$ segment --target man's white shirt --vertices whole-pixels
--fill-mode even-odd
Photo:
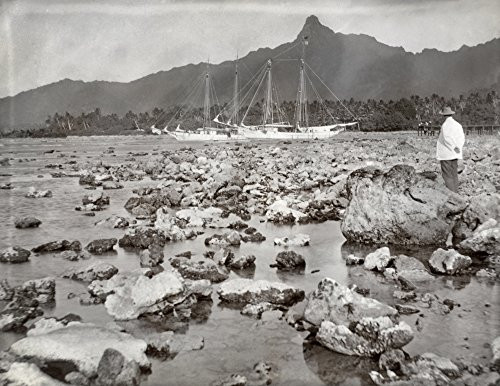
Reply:
[[[465,142],[465,137],[462,125],[452,118],[454,117],[448,116],[442,125],[436,148],[436,158],[439,160],[445,160],[462,159],[462,149]],[[455,148],[459,149],[458,153],[455,152]]]

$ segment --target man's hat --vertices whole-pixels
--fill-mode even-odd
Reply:
[[[447,116],[455,114],[455,112],[448,106],[446,106],[443,110],[438,113],[445,116]]]

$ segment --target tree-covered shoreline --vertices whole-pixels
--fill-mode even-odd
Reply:
[[[456,111],[456,119],[464,125],[500,124],[500,98],[497,92],[493,90],[473,93],[451,98],[445,98],[434,94],[429,97],[412,96],[394,101],[375,100],[357,101],[353,99],[340,101],[316,101],[308,103],[308,121],[311,126],[345,122],[358,121],[361,131],[381,131],[414,130],[423,122],[432,125],[440,124],[439,110],[444,106],[449,106]],[[41,127],[12,130],[3,130],[1,137],[54,137],[98,135],[124,135],[153,134],[152,127],[163,129],[168,125],[167,130],[175,130],[178,124],[184,129],[193,130],[203,125],[203,108],[190,108],[186,106],[172,106],[165,109],[155,107],[151,111],[141,112],[129,111],[122,116],[114,113],[104,114],[99,108],[77,115],[57,112],[53,115],[48,117]],[[252,125],[261,123],[262,101],[258,101],[248,112],[245,124]],[[295,102],[285,101],[279,107],[290,122],[294,121]],[[221,112],[221,121],[229,119],[230,106],[212,105],[211,110],[211,118]],[[241,107],[239,114],[240,118],[246,112],[247,107]]]

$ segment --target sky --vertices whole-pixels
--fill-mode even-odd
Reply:
[[[127,82],[163,70],[208,60],[213,63],[231,60],[262,47],[273,47],[294,40],[301,29],[307,16],[314,14],[325,25],[337,32],[369,35],[388,45],[401,46],[407,51],[419,52],[426,48],[434,48],[444,51],[458,50],[462,45],[474,46],[500,36],[500,0],[248,0],[141,0],[0,0],[0,97],[12,95],[66,78],[88,81],[101,80]]]

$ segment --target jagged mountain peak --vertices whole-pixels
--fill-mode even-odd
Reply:
[[[322,25],[317,16],[313,15],[311,15],[306,18],[305,25],[303,26],[313,26]]]
[[[297,39],[302,39],[311,37],[325,32],[329,32],[334,33],[331,29],[324,25],[319,21],[318,17],[314,15],[310,15],[306,20],[304,25],[297,37]]]
[[[367,35],[337,33],[321,23],[316,16],[311,15],[306,20],[296,40],[284,43],[274,48],[260,48],[239,59],[244,71],[240,72],[240,84],[246,84],[267,59],[279,56],[285,50],[288,58],[298,58],[302,52],[297,42],[307,36],[309,44],[303,53],[308,63],[334,93],[342,99],[396,99],[416,94],[423,96],[435,93],[444,96],[457,95],[477,89],[499,85],[498,52],[499,39],[449,53],[436,50],[425,50],[415,55],[407,53],[404,49],[388,46]],[[22,127],[43,123],[47,116],[59,112],[79,113],[92,110],[98,107],[105,113],[123,114],[130,110],[137,112],[151,111],[155,106],[165,108],[183,103],[186,97],[186,91],[201,74],[201,64],[191,64],[148,75],[128,83],[96,81],[88,82],[65,80],[24,92],[12,97],[0,98],[0,129]],[[276,81],[282,100],[295,100],[298,73],[296,62],[286,60],[273,67],[273,77]],[[233,61],[228,61],[220,65],[214,65],[216,93],[222,103],[231,99],[234,87]],[[322,98],[332,98],[329,93]],[[318,90],[325,89],[317,84]]]

